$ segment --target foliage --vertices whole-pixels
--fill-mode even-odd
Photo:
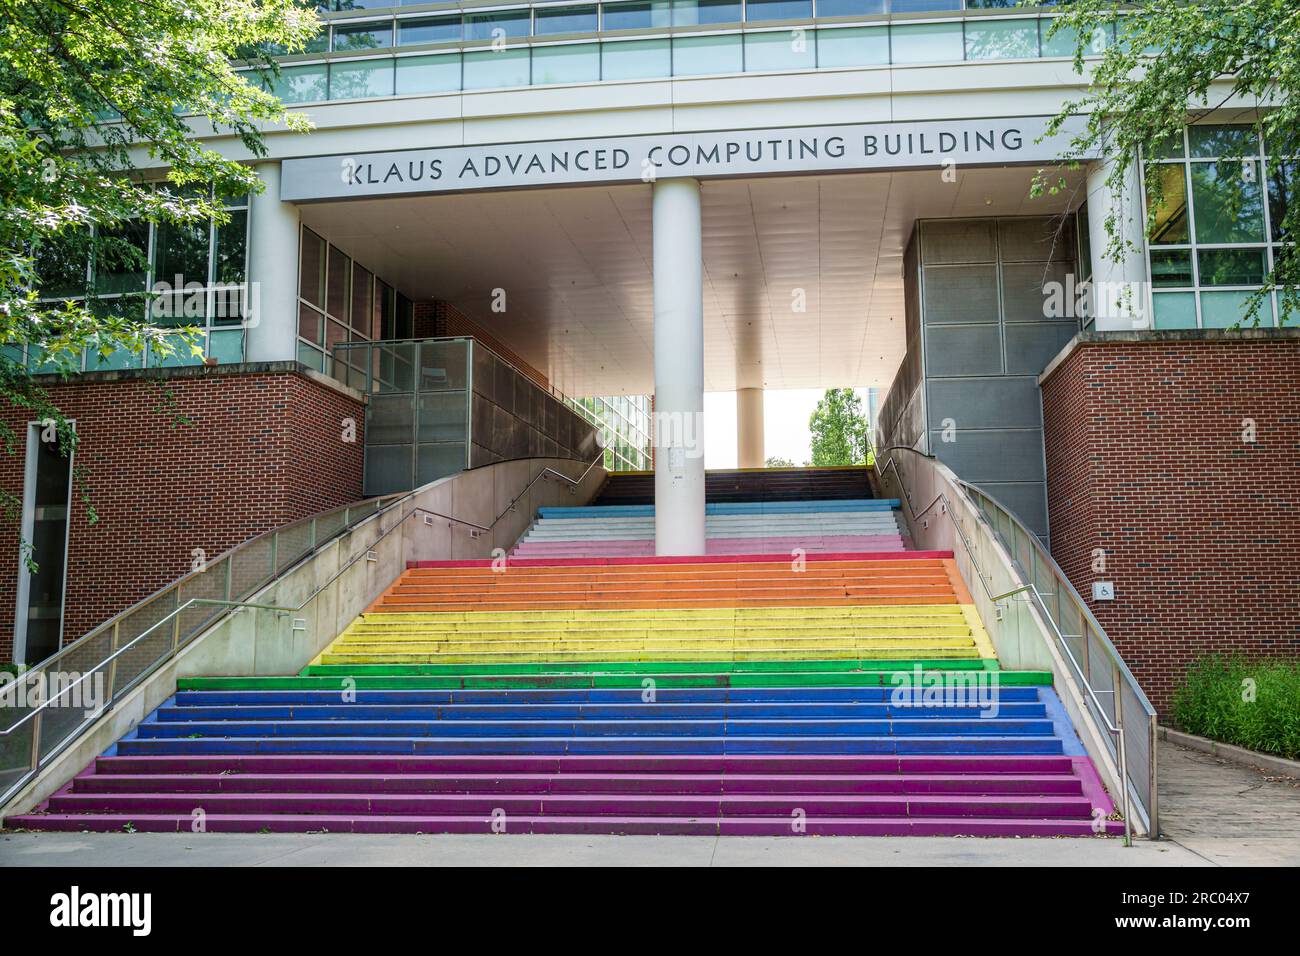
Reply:
[[[869,425],[865,416],[860,397],[851,389],[828,389],[810,417],[812,467],[866,464],[869,450]]]
[[[790,468],[799,467],[792,460],[782,457],[768,457],[765,462],[765,467],[770,468]]]
[[[1183,731],[1254,750],[1293,759],[1300,759],[1300,659],[1269,659],[1252,661],[1239,657],[1226,658],[1211,656],[1200,659],[1190,669],[1183,683],[1174,694],[1170,713],[1174,724]]]
[[[313,10],[290,0],[0,0],[0,405],[21,408],[23,420],[53,421],[64,454],[75,448],[76,434],[33,376],[32,368],[66,374],[78,370],[83,352],[104,357],[121,350],[140,355],[147,347],[162,359],[181,348],[198,349],[193,331],[145,323],[142,292],[138,318],[114,309],[87,278],[87,263],[99,270],[144,272],[145,254],[132,238],[143,224],[187,224],[227,220],[217,197],[242,195],[262,188],[254,169],[193,138],[202,132],[226,137],[251,158],[266,155],[261,130],[275,123],[297,131],[310,128],[304,116],[289,113],[261,85],[277,71],[269,53],[300,50],[320,26]],[[12,427],[0,419],[0,443],[5,454],[14,454],[21,444]],[[0,515],[12,520],[20,506],[12,493],[0,490]],[[141,169],[166,170],[166,178],[147,184]],[[235,72],[237,58],[246,58],[252,72]],[[35,361],[23,361],[23,346],[31,347]]]
[[[1140,163],[1151,174],[1152,162],[1188,122],[1195,122],[1221,106],[1266,105],[1250,123],[1263,135],[1269,157],[1290,158],[1273,166],[1274,213],[1281,236],[1300,235],[1300,198],[1294,157],[1300,156],[1300,6],[1291,0],[1148,0],[1136,11],[1109,0],[1075,0],[1062,8],[1048,36],[1075,39],[1074,71],[1091,79],[1085,93],[1061,107],[1048,129],[1055,133],[1071,114],[1086,113],[1086,128],[1073,141],[1065,159],[1075,161],[1099,149],[1112,159],[1106,184],[1119,199],[1105,215],[1106,256],[1117,263],[1135,245],[1125,236],[1120,212],[1132,187],[1130,170]],[[1300,315],[1300,256],[1279,257],[1260,291],[1251,297],[1242,321],[1258,324],[1270,289],[1279,288],[1281,315]],[[1232,219],[1245,203],[1260,204],[1263,184],[1242,178],[1222,198],[1220,213]],[[1164,195],[1163,178],[1153,174],[1144,177],[1150,198],[1147,231],[1155,225],[1154,211]],[[1094,55],[1093,38],[1113,26],[1118,41],[1108,45],[1097,60],[1085,63],[1084,57]],[[1229,142],[1220,156],[1239,159],[1248,151]],[[1065,188],[1062,180],[1049,185],[1041,175],[1036,190]]]

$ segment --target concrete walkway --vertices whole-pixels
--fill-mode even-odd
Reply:
[[[1163,826],[1167,839],[1158,842],[1138,841],[1128,850],[1116,839],[833,838],[801,837],[761,838],[482,835],[427,836],[324,834],[115,834],[0,833],[0,867],[57,865],[72,866],[325,866],[552,865],[775,866],[798,865],[1089,866],[1131,867],[1300,864],[1300,782],[1266,776],[1205,754],[1162,742],[1159,754]]]
[[[0,836],[0,867],[33,865],[96,866],[200,866],[204,865],[313,866],[383,865],[388,866],[486,865],[611,866],[797,866],[820,865],[1068,866],[1207,866],[1205,859],[1173,844],[1145,842],[1127,850],[1116,839],[1011,839],[794,837],[764,838],[477,835],[426,836],[327,834],[206,834],[200,835],[7,833]]]
[[[1277,777],[1201,752],[1161,741],[1158,754],[1161,827],[1166,839],[1217,865],[1300,865],[1300,781],[1286,777]]]

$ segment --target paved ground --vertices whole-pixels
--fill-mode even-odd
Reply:
[[[768,865],[1124,866],[1129,867],[1300,864],[1300,782],[1273,778],[1208,755],[1162,743],[1160,753],[1162,812],[1167,839],[1159,842],[1138,841],[1127,850],[1115,839],[830,838],[802,837],[763,838],[533,836],[529,835],[417,836],[207,834],[197,835],[0,833],[0,867],[53,865],[82,866],[222,865],[299,866],[389,865],[664,865],[719,866]]]
[[[1300,781],[1284,777],[1275,777],[1204,753],[1161,742],[1158,756],[1161,827],[1167,839],[1217,865],[1300,865]]]
[[[104,865],[289,865],[293,866],[577,865],[727,866],[732,865],[929,865],[1208,866],[1203,858],[1172,844],[1142,844],[1126,851],[1119,840],[1105,839],[818,838],[814,837],[748,838],[489,835],[412,836],[207,834],[178,836],[155,834],[52,834],[17,833],[0,835],[0,866],[43,865],[89,866]]]

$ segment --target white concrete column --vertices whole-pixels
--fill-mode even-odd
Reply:
[[[246,359],[251,362],[289,361],[297,357],[299,227],[300,219],[297,205],[280,201],[281,167],[277,161],[258,164],[255,169],[265,184],[264,192],[250,197],[248,241],[249,245],[248,289],[250,313],[246,330]]]
[[[762,468],[765,464],[764,433],[764,391],[760,388],[741,388],[736,391],[736,408],[738,463],[738,468]]]
[[[1151,329],[1146,277],[1145,225],[1140,180],[1135,164],[1126,171],[1122,194],[1107,183],[1114,164],[1107,160],[1090,163],[1087,172],[1087,192],[1088,234],[1092,267],[1090,306],[1098,331]],[[1111,240],[1105,225],[1113,209],[1126,243],[1118,262],[1109,255]]]
[[[654,419],[656,555],[701,555],[705,553],[705,481],[703,451],[703,390],[702,241],[700,185],[696,180],[683,178],[656,181],[652,190],[655,415]]]

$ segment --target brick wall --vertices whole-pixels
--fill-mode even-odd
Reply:
[[[173,370],[159,382],[135,374],[109,373],[46,386],[53,400],[68,418],[75,419],[79,438],[76,462],[84,468],[98,522],[89,525],[85,507],[74,504],[69,535],[64,640],[71,640],[189,570],[195,547],[211,557],[248,538],[296,519],[362,498],[364,408],[361,398],[298,370],[291,362],[274,364]],[[8,661],[13,648],[17,560],[0,561],[0,661]],[[2,412],[21,438],[15,456],[0,455],[0,483],[21,495],[28,415],[8,408]],[[12,522],[0,527],[0,554],[17,555],[19,529]],[[356,421],[356,442],[342,440],[346,418]]]
[[[1160,333],[1145,335],[1090,333],[1043,375],[1042,390],[1052,553],[1116,644],[1154,704],[1163,710],[1190,662],[1205,652],[1300,656],[1300,335],[1283,332]],[[1113,581],[1117,595],[1113,602],[1091,601],[1092,582]],[[1093,571],[1094,548],[1105,551],[1105,572]],[[1250,421],[1254,423],[1255,442],[1242,440]]]
[[[451,304],[440,300],[413,303],[413,335],[417,338],[442,337],[472,337],[477,339],[543,388],[550,389],[549,381],[544,373],[532,366],[499,339],[471,320]]]

